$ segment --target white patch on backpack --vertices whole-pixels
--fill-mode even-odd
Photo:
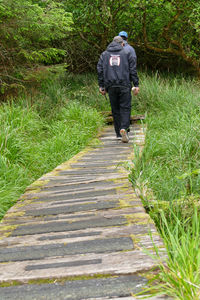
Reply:
[[[120,64],[120,55],[111,55],[110,60],[109,59],[110,66],[119,66]]]

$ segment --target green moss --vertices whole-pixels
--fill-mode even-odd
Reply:
[[[5,237],[9,237],[10,236],[12,232],[1,232],[0,230],[0,240],[4,239]]]
[[[125,208],[132,207],[132,206],[128,201],[121,199],[119,201],[119,207],[116,208],[120,209]]]
[[[115,183],[118,184],[118,183],[121,184],[122,182],[126,182],[127,181],[127,177],[118,177],[116,178],[111,178],[106,180],[106,181],[110,181]]]
[[[54,172],[57,172],[71,169],[71,164],[73,164],[77,163],[79,159],[80,159],[86,154],[92,150],[92,148],[90,147],[88,147],[86,148],[77,154],[67,161],[56,167],[52,172],[48,173],[48,175],[53,175]]]
[[[29,200],[31,199],[27,200],[21,200],[18,202],[17,203],[14,207],[15,209],[23,207],[27,205],[27,204],[31,204],[33,201],[33,199]]]
[[[1,226],[0,229],[2,231],[8,231],[16,229],[18,226],[19,225],[4,225],[6,226]]]
[[[46,176],[58,176],[59,175],[59,171],[54,169],[54,170],[49,173],[46,174]]]
[[[105,278],[114,278],[118,277],[118,276],[110,274],[95,274],[93,275],[85,275],[73,276],[69,276],[61,278],[42,279],[30,280],[27,282],[30,284],[38,284],[51,283],[55,283],[55,281],[60,283],[64,283],[66,281],[86,280],[96,279]]]
[[[4,287],[17,286],[23,284],[19,281],[14,281],[16,280],[12,281],[6,282],[1,282],[0,285],[0,287]]]
[[[139,249],[141,248],[137,245],[141,240],[139,237],[139,235],[137,235],[131,234],[130,236],[136,249],[139,248]]]
[[[132,201],[134,201],[134,199],[138,201],[139,200],[137,196],[135,196],[137,195],[133,193],[131,194],[130,192],[129,194],[123,195],[124,200],[125,199],[128,199]]]
[[[5,226],[0,226],[0,240],[4,239],[6,237],[10,236],[13,230],[14,230],[19,226],[17,225],[3,225]]]
[[[150,223],[154,223],[153,222],[149,216],[148,214],[144,213],[137,213],[133,214],[125,215],[125,216],[127,220],[128,225],[135,224],[145,225]]]
[[[27,187],[26,192],[26,194],[31,194],[38,193],[42,190],[39,188],[34,188],[33,186],[33,189],[31,185],[30,187]]]
[[[120,191],[118,192],[124,191],[122,192],[130,191],[130,187],[128,186],[124,186],[126,185],[118,187],[115,188],[117,192]]]
[[[27,188],[28,190],[30,186],[30,188],[35,188],[43,186],[49,182],[49,179],[45,179],[47,180],[38,180],[34,182],[28,187]]]
[[[97,279],[104,278],[114,278],[118,277],[118,276],[110,274],[96,274],[92,275],[85,275],[73,276],[69,276],[61,278],[41,279],[30,280],[29,279],[28,284],[52,284],[56,282],[61,284],[67,281],[85,280]]]
[[[62,284],[67,281],[86,280],[96,279],[105,278],[115,278],[119,277],[117,275],[109,274],[96,274],[92,275],[86,275],[74,276],[70,276],[59,278],[54,277],[49,279],[49,278],[36,279],[32,279],[25,282],[19,281],[14,281],[2,282],[0,283],[0,287],[5,287],[21,285],[25,284],[33,284],[37,285],[44,284],[54,284],[55,282],[58,283]]]
[[[23,216],[25,213],[25,211],[17,211],[19,212],[7,213],[4,217],[4,219],[11,218],[20,217],[18,216]]]
[[[19,200],[24,201],[25,200],[30,201],[40,198],[37,196],[31,196],[31,198],[29,198],[29,197],[31,193],[30,192],[26,192],[22,195],[21,195],[20,199],[17,201],[21,201]]]
[[[125,168],[120,167],[122,168],[117,167],[118,174],[119,173],[127,174],[128,176],[127,170],[125,170]]]

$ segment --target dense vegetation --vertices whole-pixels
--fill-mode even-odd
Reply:
[[[100,111],[109,109],[109,105],[105,98],[98,94],[97,80],[94,75],[72,75],[76,73],[94,71],[100,54],[119,31],[124,30],[128,32],[130,44],[136,49],[139,67],[149,71],[154,70],[155,76],[140,73],[141,91],[134,103],[134,110],[141,113],[146,113],[147,131],[145,147],[141,157],[135,148],[134,168],[131,172],[130,179],[140,193],[147,210],[155,221],[164,239],[169,258],[167,267],[161,264],[161,271],[158,276],[159,282],[164,283],[157,289],[183,300],[200,299],[200,244],[199,240],[200,226],[199,208],[200,182],[199,128],[200,120],[199,113],[200,87],[197,79],[184,79],[179,76],[160,76],[160,70],[200,76],[200,3],[195,0],[81,0],[77,2],[73,0],[0,0],[0,96],[3,101],[0,107],[0,218],[31,182],[78,152],[89,143],[103,123]]]
[[[200,169],[200,154],[199,149],[200,133],[199,129],[200,119],[200,108],[199,104],[200,98],[200,89],[199,82],[190,80],[186,80],[183,78],[164,78],[156,75],[142,80],[143,83],[142,92],[137,98],[137,103],[138,109],[143,110],[147,112],[147,117],[148,129],[146,139],[145,148],[142,155],[142,160],[138,162],[138,172],[137,177],[148,186],[153,187],[156,198],[165,201],[172,201],[191,194],[200,194],[199,175],[198,169]]]
[[[130,175],[130,179],[134,187],[139,193],[148,212],[154,220],[164,240],[169,259],[166,265],[161,264],[161,270],[156,279],[158,279],[156,291],[167,293],[172,296],[182,300],[199,299],[200,273],[200,241],[199,237],[200,229],[200,207],[199,203],[200,193],[200,154],[199,150],[200,132],[199,128],[200,120],[200,86],[199,82],[193,79],[175,78],[169,78],[156,75],[150,77],[146,75],[142,78],[142,93],[134,100],[138,100],[136,104],[139,110],[145,110],[147,114],[146,122],[148,127],[145,146],[141,156],[139,154],[137,148],[135,148],[135,154],[134,167],[131,171]]]
[[[69,159],[86,146],[97,133],[99,128],[103,125],[103,118],[98,112],[102,107],[107,105],[103,97],[99,103],[94,104],[93,100],[98,91],[96,83],[96,79],[87,76],[74,78],[69,75],[68,77],[58,78],[53,80],[49,79],[44,83],[42,89],[33,97],[25,95],[11,101],[0,106],[0,125],[1,129],[0,142],[0,218],[4,215],[8,208],[12,206],[28,185],[63,162]],[[71,83],[70,86],[66,86],[66,80]],[[90,105],[86,103],[92,99]],[[90,78],[90,84],[87,82]]]
[[[0,0],[0,76],[1,80],[0,90],[2,94],[9,88],[15,89],[18,87],[23,85],[24,81],[30,81],[30,69],[37,64],[42,63],[48,64],[58,62],[63,59],[65,52],[64,50],[56,45],[57,41],[64,38],[67,31],[71,30],[72,19],[72,15],[64,10],[63,5],[53,0],[44,1],[24,0],[15,1],[13,0]]]
[[[187,73],[195,72],[200,76],[200,45],[199,41],[200,27],[200,4],[195,0],[188,1],[184,0],[120,0],[116,1],[110,0],[81,0],[77,2],[73,0],[38,0],[0,0],[0,90],[2,94],[34,81],[38,80],[37,71],[41,64],[49,65],[64,62],[69,70],[76,72],[95,70],[99,55],[118,32],[125,29],[129,35],[129,41],[137,50],[139,66],[155,68],[163,68],[168,70],[183,71]]]
[[[200,55],[199,48],[200,44],[199,40],[200,28],[199,24],[200,16],[200,4],[195,0],[190,1],[184,0],[120,0],[116,1],[110,0],[81,0],[76,3],[72,0],[64,0],[69,11],[73,13],[74,26],[75,30],[71,33],[74,39],[70,44],[70,49],[77,55],[71,57],[72,67],[76,69],[86,70],[90,68],[94,69],[97,58],[101,51],[105,49],[107,45],[119,31],[124,30],[128,31],[130,44],[136,48],[139,59],[139,63],[145,67],[170,69],[177,70],[184,69],[185,73],[192,69],[200,75],[199,60]],[[79,63],[77,64],[77,57]]]

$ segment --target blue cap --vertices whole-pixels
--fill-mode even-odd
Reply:
[[[122,30],[119,34],[119,36],[123,36],[127,38],[128,38],[128,36],[127,32],[123,31]]]

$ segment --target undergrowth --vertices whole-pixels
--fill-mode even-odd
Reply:
[[[22,96],[5,103],[0,106],[0,125],[1,129],[0,142],[0,218],[13,205],[29,184],[54,168],[61,163],[69,159],[86,146],[96,135],[99,129],[103,124],[103,118],[96,108],[86,102],[81,101],[80,97],[76,95],[76,90],[72,79],[65,76],[59,78],[46,80],[39,91],[35,91],[32,95],[28,94]],[[92,94],[88,93],[88,99],[93,98]],[[73,84],[74,92],[69,88]],[[81,89],[81,83],[78,88]]]
[[[200,133],[200,85],[198,81],[193,79],[175,78],[167,78],[156,75],[149,77],[143,74],[144,76],[142,92],[137,99],[136,105],[141,109],[147,111],[147,116],[146,121],[147,125],[146,142],[141,157],[137,148],[135,146],[135,152],[134,167],[130,174],[130,179],[134,186],[140,194],[147,211],[154,220],[158,230],[163,238],[168,257],[165,263],[160,263],[159,249],[155,247],[160,268],[159,274],[154,278],[152,288],[153,292],[168,294],[176,299],[189,300],[200,299],[200,246],[199,242],[200,226],[200,219],[199,215],[200,209]]]

